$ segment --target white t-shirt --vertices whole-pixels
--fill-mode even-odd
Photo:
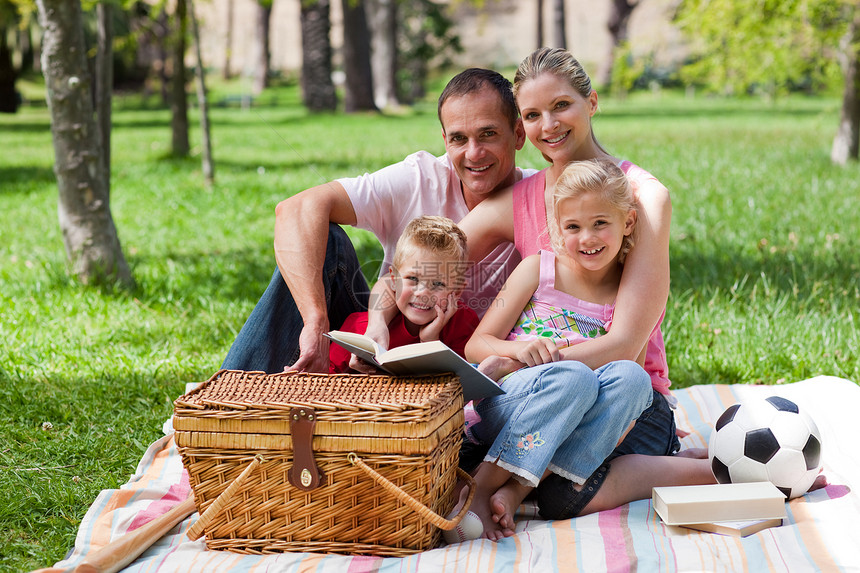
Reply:
[[[380,273],[387,273],[393,259],[396,242],[409,222],[420,215],[446,216],[458,223],[469,211],[462,193],[459,179],[447,155],[436,157],[425,151],[419,151],[408,156],[401,162],[355,178],[338,179],[345,189],[351,201],[357,217],[356,227],[371,231],[378,238],[384,249],[384,259]],[[510,242],[498,247],[472,269],[462,300],[482,316],[494,299],[507,277],[521,258]],[[531,175],[537,170],[522,170],[524,177]]]

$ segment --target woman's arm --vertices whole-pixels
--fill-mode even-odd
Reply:
[[[611,361],[624,359],[636,361],[648,341],[665,308],[669,292],[669,244],[672,207],[668,190],[652,178],[640,191],[638,221],[636,226],[635,245],[626,259],[617,298],[611,328],[606,335],[561,350],[562,358],[582,361],[592,368],[597,368]]]
[[[505,340],[539,284],[540,256],[534,255],[523,260],[514,270],[480,322],[465,348],[466,358],[473,362],[480,362],[489,356],[501,356],[517,358],[517,353],[529,342]]]

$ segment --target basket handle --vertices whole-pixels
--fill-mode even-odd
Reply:
[[[458,476],[466,481],[469,488],[469,492],[466,500],[457,515],[450,519],[446,519],[427,507],[370,467],[354,452],[350,452],[347,457],[350,463],[358,467],[366,473],[379,485],[418,514],[422,519],[443,530],[453,530],[467,513],[475,494],[476,484],[472,476],[460,468],[456,468]]]
[[[193,541],[199,539],[203,533],[203,531],[221,512],[223,508],[231,499],[249,476],[264,460],[262,455],[257,454],[254,458],[244,469],[236,479],[220,494],[191,527],[187,530],[186,534],[189,539]]]

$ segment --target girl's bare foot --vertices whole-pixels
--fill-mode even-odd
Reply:
[[[514,516],[517,508],[532,488],[521,484],[512,477],[490,497],[489,504],[493,521],[499,525],[504,537],[509,537],[515,534],[515,523]]]
[[[500,488],[508,482],[511,474],[492,463],[482,462],[478,467],[474,477],[476,485],[473,499],[469,509],[479,517],[483,526],[483,532],[482,537],[495,541],[514,534],[512,530],[508,531],[493,519],[493,511],[491,507],[491,498]],[[458,511],[464,504],[468,495],[468,488],[463,488],[460,493],[460,499],[454,511]]]

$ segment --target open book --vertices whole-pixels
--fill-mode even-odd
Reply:
[[[382,349],[374,340],[364,335],[336,330],[325,334],[331,340],[362,359],[393,375],[414,375],[452,372],[459,377],[466,402],[505,393],[498,384],[478,370],[439,340],[406,345],[389,350]]]

